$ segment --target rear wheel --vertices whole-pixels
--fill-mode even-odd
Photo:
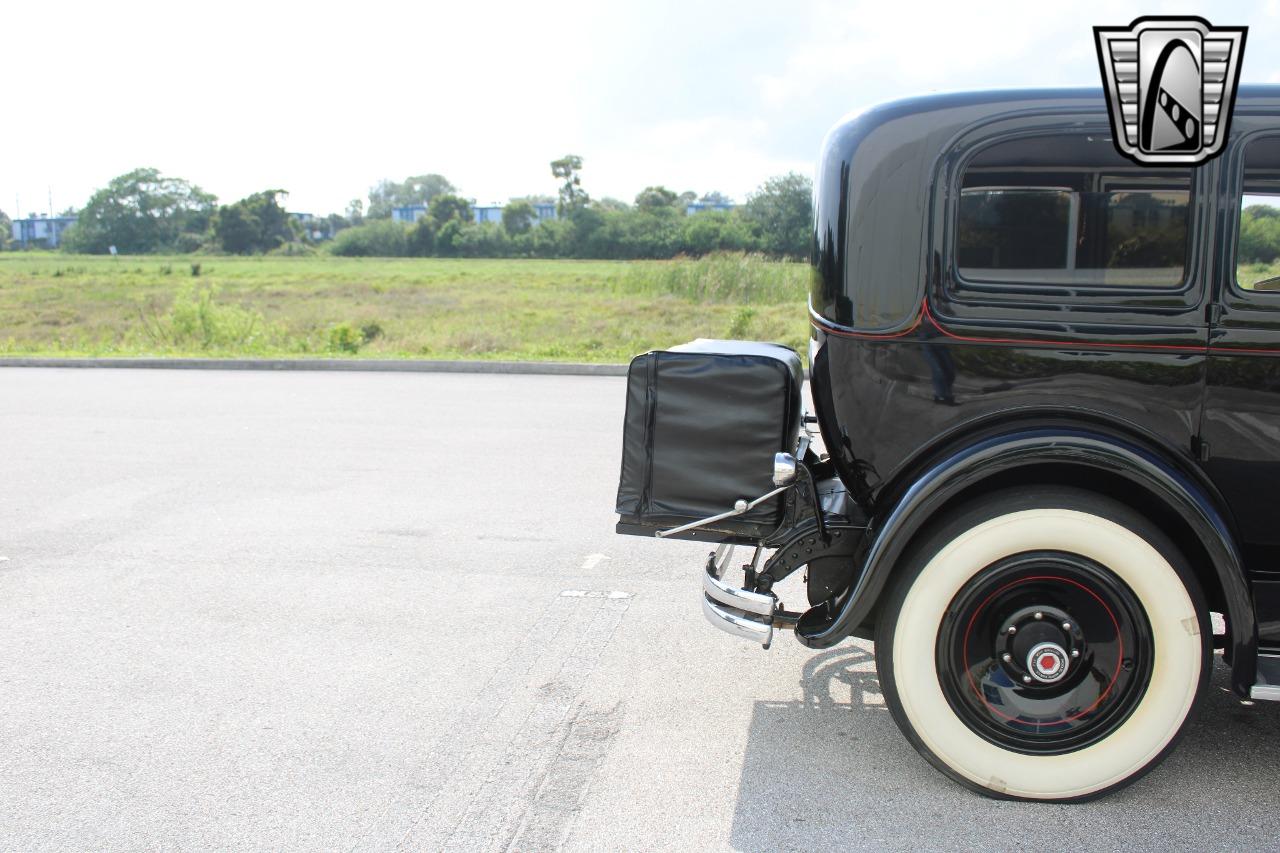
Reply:
[[[1182,555],[1153,525],[1124,505],[1084,490],[1041,488],[995,493],[967,506],[925,534],[913,550],[880,618],[875,651],[882,689],[896,722],[919,752],[947,775],[988,796],[1042,800],[1091,799],[1129,783],[1157,764],[1174,744],[1206,683],[1212,659],[1207,614],[1199,588]]]

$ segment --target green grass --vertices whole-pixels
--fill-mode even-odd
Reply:
[[[1269,282],[1261,289],[1276,290],[1275,280],[1280,277],[1280,262],[1274,262],[1269,264],[1259,262],[1255,263],[1241,264],[1237,266],[1237,282],[1243,289],[1254,289],[1257,284],[1263,282]]]
[[[758,256],[724,255],[692,260],[641,262],[545,260],[352,259],[329,257],[103,257],[37,253],[0,253],[0,355],[337,357],[623,361],[639,352],[700,337],[742,337],[786,343],[803,352],[807,341],[807,265],[766,261]]]

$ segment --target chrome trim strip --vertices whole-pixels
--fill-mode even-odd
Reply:
[[[738,615],[720,607],[704,595],[703,602],[703,612],[708,621],[715,627],[741,638],[760,643],[766,646],[772,642],[773,627],[771,621],[760,621],[747,615]]]
[[[1280,701],[1280,685],[1260,684],[1256,684],[1251,687],[1250,694],[1250,698],[1254,700],[1267,701]]]
[[[1280,701],[1280,676],[1280,655],[1261,652],[1257,655],[1256,680],[1250,689],[1249,696],[1253,700],[1268,701]]]
[[[772,618],[776,602],[773,597],[730,586],[704,572],[703,577],[703,590],[708,598],[723,605],[750,613]]]

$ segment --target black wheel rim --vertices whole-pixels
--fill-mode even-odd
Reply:
[[[1116,574],[1088,558],[1064,552],[1042,551],[1015,555],[988,566],[968,582],[952,600],[939,630],[936,653],[940,686],[954,712],[973,732],[1004,748],[1028,754],[1057,754],[1078,750],[1106,737],[1124,722],[1140,702],[1151,676],[1152,642],[1146,615],[1135,595]]]

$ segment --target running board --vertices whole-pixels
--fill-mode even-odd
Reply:
[[[1254,700],[1267,701],[1280,701],[1280,655],[1259,654],[1257,660],[1257,680],[1250,690],[1250,698]]]

